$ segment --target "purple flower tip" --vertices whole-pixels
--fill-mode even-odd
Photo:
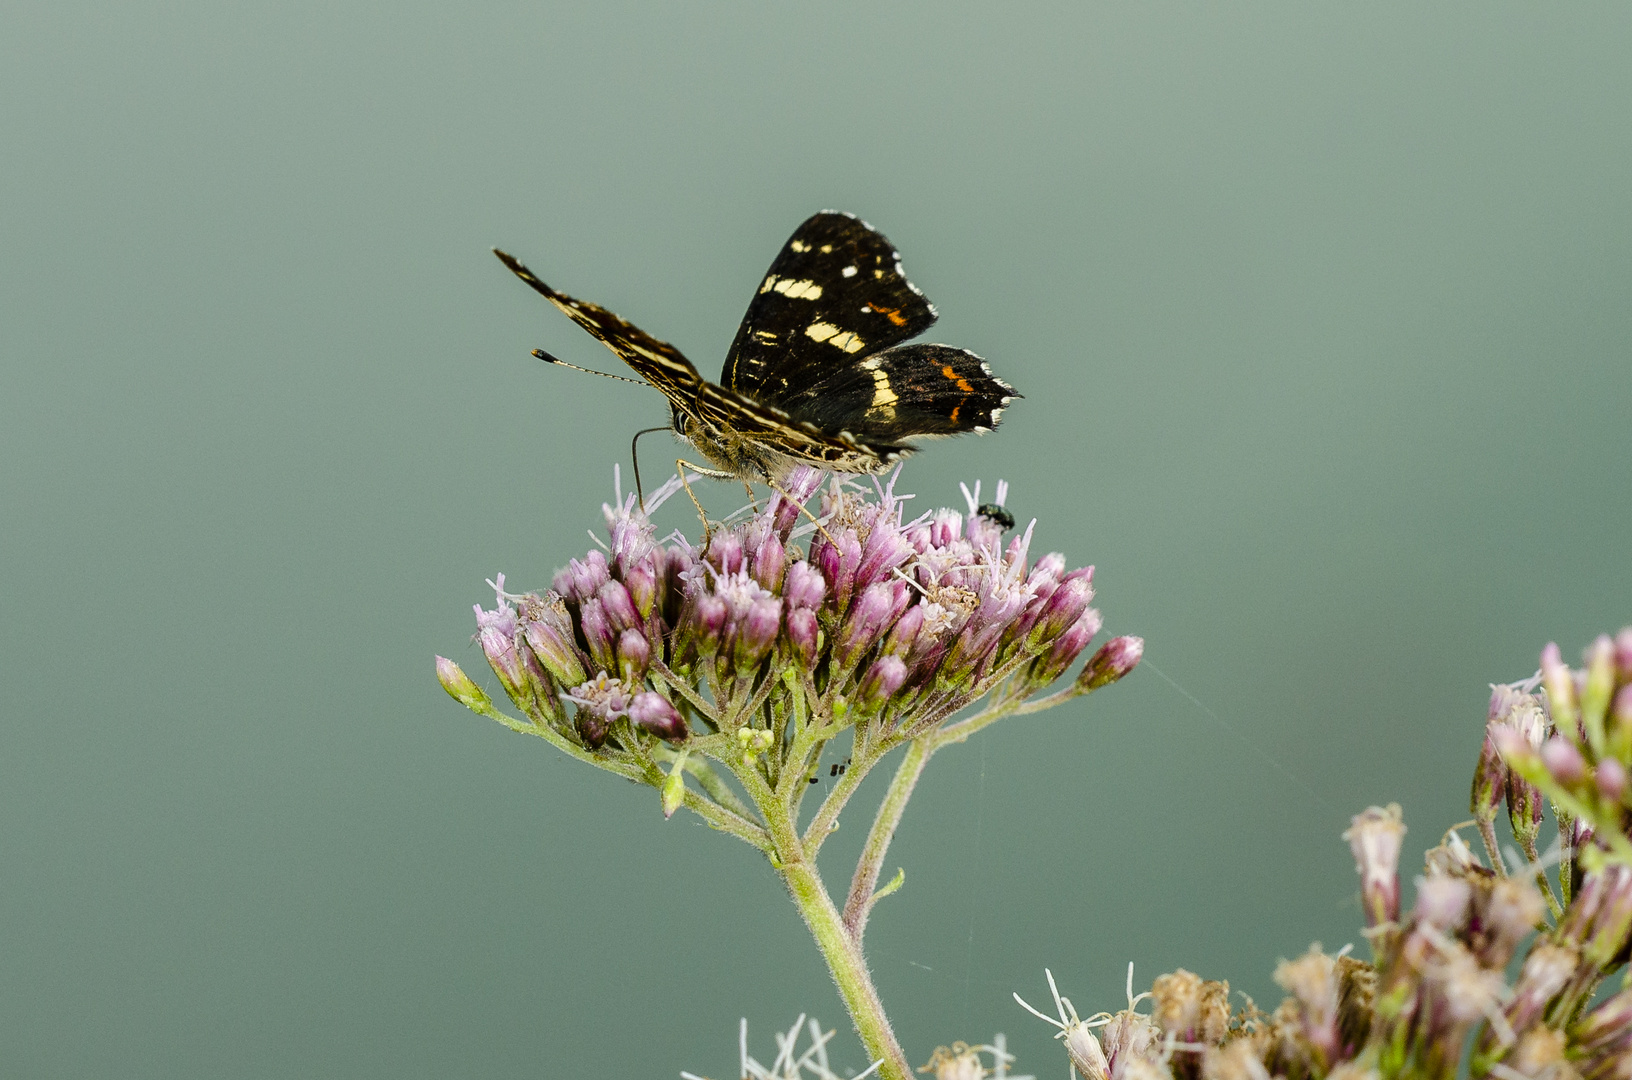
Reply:
[[[629,707],[628,714],[632,722],[651,733],[669,741],[685,740],[689,733],[686,723],[672,704],[661,695],[651,691],[645,691],[636,695]]]
[[[1101,647],[1085,666],[1077,681],[1078,687],[1084,691],[1094,690],[1123,678],[1136,667],[1142,658],[1144,643],[1142,638],[1135,636],[1122,636],[1114,638]]]

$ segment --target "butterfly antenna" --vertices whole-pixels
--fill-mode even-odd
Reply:
[[[638,505],[642,513],[645,513],[643,492],[638,461],[638,439],[645,434],[671,430],[667,427],[656,427],[636,431],[631,443],[631,454],[637,490]]]
[[[534,357],[550,363],[571,369],[612,379],[633,383],[639,385],[647,385],[642,381],[583,367],[561,360],[541,349],[536,349],[531,352]]]

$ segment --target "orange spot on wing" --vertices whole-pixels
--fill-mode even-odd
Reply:
[[[883,314],[893,323],[898,326],[903,326],[907,324],[907,318],[900,314],[900,309],[891,309],[880,306],[875,303],[867,306],[873,311],[877,313]]]
[[[967,380],[957,375],[953,367],[949,365],[943,365],[943,375],[947,378],[956,382],[959,388],[966,392],[973,393],[973,387],[969,384]]]

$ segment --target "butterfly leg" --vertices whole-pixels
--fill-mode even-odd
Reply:
[[[764,479],[768,486],[801,513],[808,518],[825,539],[836,548],[838,546],[831,534],[827,532],[821,521],[810,511],[779,486],[773,479],[766,475]]]
[[[694,471],[707,475],[714,472],[688,462],[682,459],[676,459],[677,471],[683,488],[695,507],[705,530],[703,549],[706,554],[712,535],[712,527],[700,502],[692,490],[685,476],[685,472],[688,468]]]

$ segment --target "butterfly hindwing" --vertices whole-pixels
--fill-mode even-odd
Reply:
[[[854,216],[824,211],[808,219],[791,236],[757,288],[729,352],[721,384],[765,403],[781,405],[827,371],[922,334],[937,318],[932,304],[904,277],[898,253],[888,239]]]
[[[826,431],[846,431],[864,442],[895,443],[904,438],[982,432],[995,428],[1004,409],[1016,395],[1011,387],[992,374],[988,364],[972,352],[940,344],[907,344],[878,352],[850,364],[823,372],[813,383],[802,387],[783,405],[793,419]]]

